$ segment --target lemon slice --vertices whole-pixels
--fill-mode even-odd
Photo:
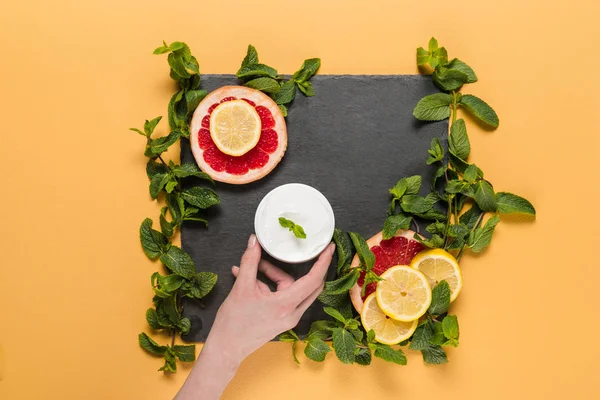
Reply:
[[[407,322],[398,321],[390,318],[381,310],[376,301],[376,294],[372,293],[365,301],[361,314],[361,320],[363,326],[367,332],[372,329],[375,333],[375,339],[379,342],[384,344],[393,345],[401,342],[412,336],[418,325],[418,320]]]
[[[219,150],[227,155],[236,156],[242,156],[256,146],[260,138],[262,125],[260,117],[254,108],[250,104],[243,100],[233,100],[222,103],[214,109],[210,117],[210,134],[213,141]]]
[[[422,252],[416,255],[411,262],[411,266],[421,271],[427,278],[432,288],[444,279],[447,282],[451,290],[451,301],[454,301],[458,295],[462,287],[462,275],[457,261],[451,254],[441,249],[430,249]]]
[[[378,282],[376,292],[375,292],[378,305],[387,316],[396,320],[408,322],[416,320],[425,314],[430,305],[432,299],[431,288],[426,276],[418,270],[409,266],[399,265],[391,268],[384,272],[381,276],[383,280]]]

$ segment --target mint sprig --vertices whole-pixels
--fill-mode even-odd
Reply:
[[[306,239],[307,236],[302,226],[299,225],[290,220],[283,217],[279,217],[278,221],[281,226],[288,229],[288,230],[294,234],[294,236],[300,239]]]
[[[306,59],[298,71],[297,71],[288,79],[278,73],[276,69],[264,64],[259,63],[258,52],[254,46],[248,44],[247,53],[236,75],[242,81],[245,86],[259,90],[270,96],[280,108],[284,117],[288,116],[288,108],[295,98],[297,87],[305,96],[310,97],[315,95],[310,79],[315,75],[320,67],[321,61],[319,58]]]
[[[176,164],[171,160],[165,162],[163,155],[173,145],[183,138],[189,138],[189,123],[193,112],[206,93],[200,86],[199,67],[188,46],[182,42],[173,42],[170,46],[163,42],[163,46],[156,49],[153,54],[168,54],[167,58],[170,68],[170,75],[179,85],[179,89],[172,97],[168,107],[168,116],[170,132],[167,136],[153,138],[154,133],[162,118],[157,117],[144,123],[143,130],[135,128],[130,129],[146,138],[144,154],[149,159],[146,165],[146,171],[149,181],[149,192],[152,199],[160,199],[163,193],[166,204],[160,211],[160,230],[153,229],[153,220],[146,218],[141,224],[139,233],[143,252],[152,260],[160,260],[164,266],[165,276],[156,271],[150,279],[154,293],[153,301],[154,307],[146,310],[146,319],[151,329],[167,332],[171,337],[171,345],[160,345],[145,333],[141,333],[138,338],[140,346],[151,354],[164,357],[164,365],[158,370],[168,372],[177,372],[177,359],[182,362],[190,362],[195,360],[195,345],[174,345],[176,336],[188,334],[191,328],[191,321],[183,316],[182,298],[200,299],[207,295],[216,284],[217,275],[211,272],[197,272],[192,258],[182,249],[171,242],[171,238],[186,220],[207,224],[203,210],[220,203],[219,196],[209,187],[201,186],[206,182],[214,184],[213,180],[194,163]]]

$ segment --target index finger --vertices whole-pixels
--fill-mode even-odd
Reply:
[[[319,286],[323,285],[324,280],[331,262],[332,256],[335,250],[335,244],[331,243],[321,254],[309,272],[304,276],[299,279],[281,293],[287,297],[294,303],[300,303],[311,295]]]

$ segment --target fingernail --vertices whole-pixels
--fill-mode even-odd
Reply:
[[[335,243],[331,243],[329,247],[329,251],[330,255],[333,255],[334,251],[335,253],[336,247]]]
[[[257,240],[255,235],[253,234],[251,234],[249,239],[248,242],[248,248],[253,248],[256,244],[256,240]]]

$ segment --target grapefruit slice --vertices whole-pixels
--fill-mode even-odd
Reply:
[[[209,175],[216,181],[233,184],[245,184],[261,179],[273,170],[281,160],[287,148],[287,131],[285,121],[280,109],[272,99],[260,91],[242,86],[226,86],[212,92],[205,97],[197,107],[192,118],[190,129],[190,142],[193,155],[200,169]],[[215,122],[211,115],[224,102],[243,100],[252,107],[260,119],[260,135],[255,145],[251,139],[250,145],[244,146],[239,152],[229,151],[237,155],[225,154],[215,143],[211,132],[216,132],[216,127],[210,125]],[[237,123],[232,123],[227,129],[231,129]],[[249,118],[255,114],[248,112]],[[222,142],[220,147],[224,148]]]
[[[414,239],[414,232],[410,230],[401,230],[393,237],[384,241],[381,232],[367,240],[367,244],[375,256],[375,263],[373,271],[378,275],[380,275],[390,268],[397,265],[409,265],[416,254],[423,250],[424,246]],[[369,284],[366,289],[365,296],[361,296],[362,287],[364,282],[364,274],[359,277],[357,284],[350,290],[350,296],[355,309],[360,313],[363,308],[364,300],[371,294],[375,292],[376,287],[376,283]],[[361,262],[356,255],[351,264],[351,268],[357,267]]]

